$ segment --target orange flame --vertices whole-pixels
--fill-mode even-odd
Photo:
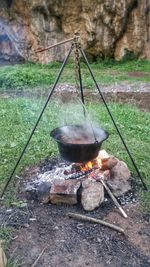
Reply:
[[[92,161],[86,162],[88,163],[82,164],[80,167],[82,172],[83,171],[87,171],[95,167],[96,168],[101,168],[102,166],[102,161],[100,157],[98,157]]]
[[[102,168],[102,161],[100,157],[97,157],[96,159],[98,167],[101,168]]]

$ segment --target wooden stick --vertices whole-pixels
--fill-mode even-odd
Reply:
[[[65,43],[69,42],[74,40],[74,36],[73,38],[68,39],[57,43],[44,48],[40,48],[35,51],[36,53],[45,51],[52,48]]]
[[[124,234],[124,229],[123,229],[120,227],[113,224],[111,224],[105,221],[98,219],[83,215],[75,213],[68,213],[68,216],[71,218],[79,219],[83,221],[87,221],[100,224],[106,226],[119,232]]]
[[[108,193],[110,197],[111,197],[113,201],[120,211],[124,218],[127,218],[128,217],[124,210],[122,208],[117,200],[113,194],[110,190],[109,188],[103,180],[101,180],[103,179],[99,180],[102,184]]]
[[[48,246],[44,247],[44,248],[39,255],[35,261],[32,265],[31,267],[35,267],[39,260],[43,254],[45,250],[47,247]]]

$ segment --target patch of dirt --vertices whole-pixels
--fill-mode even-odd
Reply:
[[[128,72],[128,76],[133,77],[146,77],[147,76],[148,78],[149,74],[150,73],[135,71],[137,72],[133,71],[135,72]]]
[[[126,208],[128,215],[128,219],[126,220],[119,216],[121,215],[114,213],[116,212],[111,212],[106,216],[106,220],[111,221],[116,224],[121,224],[121,225],[126,231],[128,237],[128,241],[134,245],[136,247],[140,249],[143,253],[149,257],[150,256],[150,252],[149,248],[150,244],[150,232],[147,231],[149,227],[150,226],[148,221],[144,220],[144,218],[140,212],[140,208],[138,203],[134,204],[129,204]]]
[[[116,102],[124,103],[128,104],[132,104],[136,106],[143,111],[150,111],[150,93],[141,93],[131,92],[133,93],[125,92],[119,92],[112,94],[113,93],[108,93],[104,94],[105,97],[107,101]]]
[[[83,267],[87,266],[94,267],[105,267],[109,266],[114,267],[120,267],[124,266],[129,267],[146,267],[150,266],[150,253],[149,249],[150,245],[150,237],[148,224],[143,218],[139,211],[138,205],[126,206],[125,209],[129,215],[129,219],[123,219],[113,207],[108,203],[104,204],[98,209],[92,212],[88,212],[89,216],[100,218],[123,227],[126,231],[126,236],[122,235],[110,229],[97,224],[93,224],[86,222],[77,221],[73,219],[69,219],[67,215],[68,212],[76,212],[88,215],[79,206],[57,206],[49,204],[45,205],[42,205],[38,203],[28,203],[28,210],[25,211],[30,217],[27,222],[20,226],[16,225],[13,226],[13,239],[10,243],[7,254],[13,258],[20,257],[22,267],[27,267],[31,266],[46,245],[46,248],[44,253],[36,265],[38,267]]]
[[[112,92],[103,92],[103,96],[104,96],[107,102],[117,102],[129,104],[132,104],[136,106],[143,111],[150,111],[150,93],[146,92]],[[93,101],[97,103],[98,101],[102,102],[102,100],[99,94],[87,91],[86,91],[84,95],[85,97],[85,101]],[[72,100],[74,96],[76,99],[76,94],[73,95],[72,93],[62,93],[58,95],[60,96],[59,97],[63,103],[69,103],[71,98]]]

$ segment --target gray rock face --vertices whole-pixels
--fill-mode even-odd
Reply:
[[[47,46],[68,38],[72,37],[75,31],[80,32],[82,46],[93,59],[100,57],[112,57],[119,59],[126,55],[135,54],[137,57],[150,59],[149,40],[150,33],[149,30],[149,1],[125,0],[115,1],[117,0],[107,0],[103,1],[95,0],[92,1],[88,0],[78,0],[75,2],[71,0],[55,1],[57,0],[20,0],[14,1],[8,6],[4,0],[0,0],[0,57],[9,60],[17,55],[29,60],[46,63],[53,60],[62,60],[66,54],[69,44],[65,44],[61,46],[54,48],[51,53],[48,51],[36,54],[34,51],[39,47]]]
[[[83,181],[82,185],[83,189],[81,195],[81,202],[84,209],[84,210],[89,211],[91,211],[98,207],[104,200],[104,189],[102,184],[98,182],[92,180],[88,180],[88,179],[84,181]]]

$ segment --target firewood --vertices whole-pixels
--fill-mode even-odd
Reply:
[[[105,221],[98,219],[83,215],[75,213],[68,213],[68,215],[71,219],[72,218],[78,219],[83,221],[87,221],[100,224],[104,226],[106,226],[112,229],[124,234],[125,233],[123,228],[120,227],[113,224],[111,224]]]
[[[109,195],[113,201],[120,211],[124,218],[125,218],[129,217],[127,215],[123,209],[120,205],[119,203],[113,194],[110,190],[109,188],[103,180],[103,179],[98,180],[101,182]]]

